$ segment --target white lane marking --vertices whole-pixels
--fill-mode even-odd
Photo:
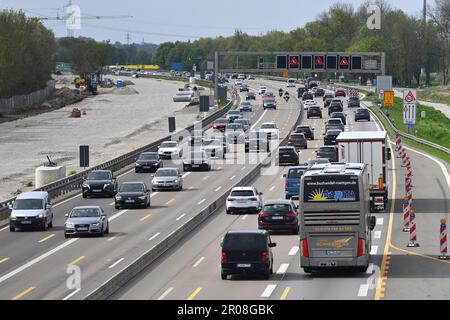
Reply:
[[[186,214],[183,214],[179,216],[176,220],[177,221],[181,220],[185,215]]]
[[[378,250],[378,246],[372,246],[371,249],[370,254],[372,255],[376,255]]]
[[[5,227],[1,229],[0,230],[1,231],[3,231],[9,228],[9,226]]]
[[[229,179],[232,180],[237,176],[233,176]]]
[[[358,297],[366,297],[368,293],[369,285],[367,284],[361,284],[358,292]]]
[[[385,218],[377,218],[376,221],[376,225],[383,225],[384,219]]]
[[[206,199],[202,199],[201,201],[196,204],[201,205],[204,201],[205,203]]]
[[[449,188],[450,188],[450,176],[445,166],[442,162],[435,158],[431,156],[424,153],[418,151],[414,149],[407,147],[404,146],[405,149],[412,151],[428,158],[432,160],[437,163],[440,167],[443,173]],[[390,142],[393,146],[395,143],[391,141],[392,142]]]
[[[374,264],[372,263],[370,263],[366,272],[366,274],[372,274],[374,269]]]
[[[201,257],[193,266],[193,268],[196,268],[205,258],[206,257]]]
[[[380,239],[381,237],[382,231],[378,230],[374,232],[374,239]]]
[[[118,260],[107,268],[111,269],[114,268],[114,267],[124,260],[126,258],[122,258]]]
[[[279,268],[276,273],[279,274],[284,274],[287,270],[289,266],[289,264],[281,264]]]
[[[293,246],[291,250],[290,250],[288,254],[289,256],[293,256],[296,255],[299,250],[299,247],[297,246]]]
[[[269,190],[269,191],[273,191],[275,187],[276,186],[272,186]]]
[[[30,261],[1,277],[0,278],[0,283],[1,283],[32,266],[66,247],[79,240],[79,238],[75,238],[67,241],[58,246],[53,249]]]
[[[184,178],[191,174],[191,172],[188,172],[184,174],[183,173],[182,178]]]
[[[128,209],[124,210],[123,210],[115,214],[108,219],[110,222],[114,220],[122,215],[128,211]]]
[[[57,203],[52,206],[55,207],[56,207],[61,205],[74,199],[81,196],[81,192],[80,194],[74,196],[62,201]]]
[[[214,190],[216,191],[214,192],[217,192],[222,189],[222,186],[220,186]]]
[[[269,284],[261,295],[261,297],[268,297],[266,298],[270,297],[273,292],[277,286],[278,285],[271,284],[270,286]]]
[[[246,220],[246,219],[248,216],[249,215],[245,215],[240,219],[242,220]]]
[[[150,197],[152,197],[160,193],[158,192],[153,192]]]
[[[252,125],[251,129],[252,129],[260,122],[267,112],[267,110],[265,110],[258,120]]]
[[[157,233],[147,240],[152,241],[153,240],[160,235],[160,232]]]
[[[245,165],[244,167],[242,167],[241,171],[242,171],[246,169]]]
[[[69,299],[77,293],[81,291],[81,289],[77,289],[75,290],[71,293],[62,299],[64,301]]]
[[[157,300],[163,300],[172,290],[173,292],[173,287],[171,287],[167,289]]]
[[[114,202],[109,203],[110,207],[111,206],[115,204],[115,200]]]

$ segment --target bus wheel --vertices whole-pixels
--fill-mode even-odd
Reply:
[[[306,268],[303,268],[304,272],[307,273],[312,273],[312,268],[308,267],[304,267]]]
[[[368,265],[360,267],[357,267],[358,272],[365,273],[367,271],[368,267]]]

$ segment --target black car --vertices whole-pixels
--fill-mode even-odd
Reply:
[[[292,146],[288,146],[286,147],[281,147],[279,148],[278,157],[278,163],[280,166],[283,165],[298,165],[299,163],[299,155],[296,149],[296,147]]]
[[[240,92],[249,92],[249,87],[245,84],[241,85],[239,88]]]
[[[268,231],[262,230],[230,230],[225,235],[221,247],[221,279],[226,280],[228,275],[243,274],[256,274],[261,275],[268,279],[273,272],[273,256],[272,249],[277,244],[272,242]]]
[[[329,107],[333,99],[334,98],[327,98],[324,102],[324,106],[325,108]]]
[[[246,100],[256,100],[256,96],[254,92],[250,92],[250,91],[246,93]]]
[[[317,88],[315,92],[315,97],[323,97],[325,94],[325,90],[321,88]]]
[[[292,200],[286,200],[270,200],[264,203],[263,207],[258,217],[258,228],[264,230],[285,230],[290,231],[294,234],[298,234],[299,232],[298,216],[297,207]]]
[[[331,118],[337,118],[341,119],[342,123],[345,125],[347,125],[346,118],[346,114],[342,112],[334,112],[331,114]]]
[[[333,99],[334,97],[335,96],[331,93],[326,93],[323,95],[323,99],[324,103],[327,99]]]
[[[304,92],[302,96],[302,101],[310,100],[314,100],[314,97],[312,93],[308,92]]]
[[[117,181],[113,174],[111,170],[92,170],[88,175],[84,181],[82,185],[82,197],[86,198],[89,196],[105,196],[114,197],[117,192]]]
[[[160,158],[157,152],[143,152],[138,158],[135,163],[135,171],[136,173],[145,172],[156,172],[156,170],[163,166],[163,162]]]
[[[203,170],[210,171],[211,169],[210,159],[209,158],[205,151],[193,151],[189,153],[188,153],[184,161],[183,162],[183,171],[191,171],[195,169],[199,170]]]
[[[370,111],[367,109],[363,108],[360,108],[355,111],[355,122],[359,121],[360,120],[365,120],[370,121]]]
[[[296,127],[295,133],[303,133],[307,139],[312,140],[314,140],[314,129],[309,126],[300,125]]]
[[[147,186],[144,182],[125,182],[121,184],[121,185],[115,197],[115,208],[119,209],[122,207],[139,207],[146,208],[150,206],[151,199],[151,192]]]
[[[336,146],[321,146],[316,152],[316,156],[319,158],[323,158],[327,159],[331,162],[337,162],[338,160],[338,147]]]
[[[301,84],[297,90],[297,97],[300,99],[305,92],[306,91],[306,87],[302,85]]]
[[[328,113],[329,117],[333,112],[343,112],[343,106],[342,102],[338,102],[333,100],[329,106],[328,109]]]
[[[288,143],[289,146],[293,146],[297,149],[303,148],[301,149],[307,149],[307,140],[304,134],[302,133],[292,133],[289,138]]]
[[[338,135],[343,131],[335,129],[331,129],[329,130],[328,130],[324,137],[324,145],[336,145],[336,139]]]
[[[309,89],[314,89],[312,88],[318,87],[318,83],[314,81],[309,82],[309,86],[308,84]]]
[[[348,107],[350,108],[354,107],[359,108],[360,106],[360,101],[358,97],[350,97],[348,101]]]
[[[322,112],[320,106],[318,106],[312,105],[311,107],[310,105],[307,111],[307,117],[308,119],[312,117],[317,117],[322,118]]]

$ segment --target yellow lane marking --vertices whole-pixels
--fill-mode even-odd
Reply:
[[[204,177],[203,176],[202,181],[206,181],[209,177],[208,175]]]
[[[0,264],[5,262],[9,260],[11,258],[5,257],[7,258],[4,258],[0,260]]]
[[[188,300],[193,300],[199,293],[202,289],[201,287],[197,288],[187,299]]]
[[[122,233],[118,233],[112,237],[109,238],[108,241],[111,241],[122,235]]]
[[[52,234],[38,241],[40,243],[44,242],[55,236],[55,234]]]
[[[140,221],[143,221],[147,219],[151,216],[151,214],[147,214],[147,215],[141,218]]]
[[[175,199],[172,199],[168,201],[164,204],[166,205],[169,205],[175,201]]]
[[[394,213],[395,207],[396,183],[396,176],[395,157],[391,158],[392,168],[393,173],[392,182],[391,205],[389,217],[389,222],[386,240],[381,267],[381,271],[377,283],[375,296],[375,300],[379,300],[384,297],[384,292],[386,284],[388,270],[387,266],[388,256],[392,253],[388,250],[391,244],[391,238],[393,226]],[[390,140],[388,137],[389,147],[390,149]]]
[[[291,287],[286,287],[282,295],[281,296],[280,300],[285,300],[290,291]]]
[[[70,266],[75,265],[79,262],[83,260],[85,257],[86,256],[80,256],[80,257],[74,260],[68,264]]]
[[[450,264],[450,261],[448,260],[443,260],[430,256],[407,250],[400,248],[396,246],[391,243],[390,246],[390,247],[394,249],[408,254],[415,255],[420,257],[438,262],[444,263],[446,264]]]
[[[12,298],[12,300],[18,300],[36,288],[37,287],[30,287],[19,294]]]

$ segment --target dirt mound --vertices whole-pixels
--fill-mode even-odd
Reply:
[[[79,101],[83,100],[86,96],[79,93],[75,90],[73,90],[67,87],[63,87],[63,88],[56,90],[42,106],[46,107],[55,108],[61,108],[67,105],[68,105],[79,102]]]
[[[135,85],[135,83],[129,80],[123,80],[123,85],[126,86],[131,85]]]
[[[113,95],[114,94],[121,95],[131,95],[140,93],[136,90],[130,87],[123,87],[121,88],[116,88],[112,90]]]

